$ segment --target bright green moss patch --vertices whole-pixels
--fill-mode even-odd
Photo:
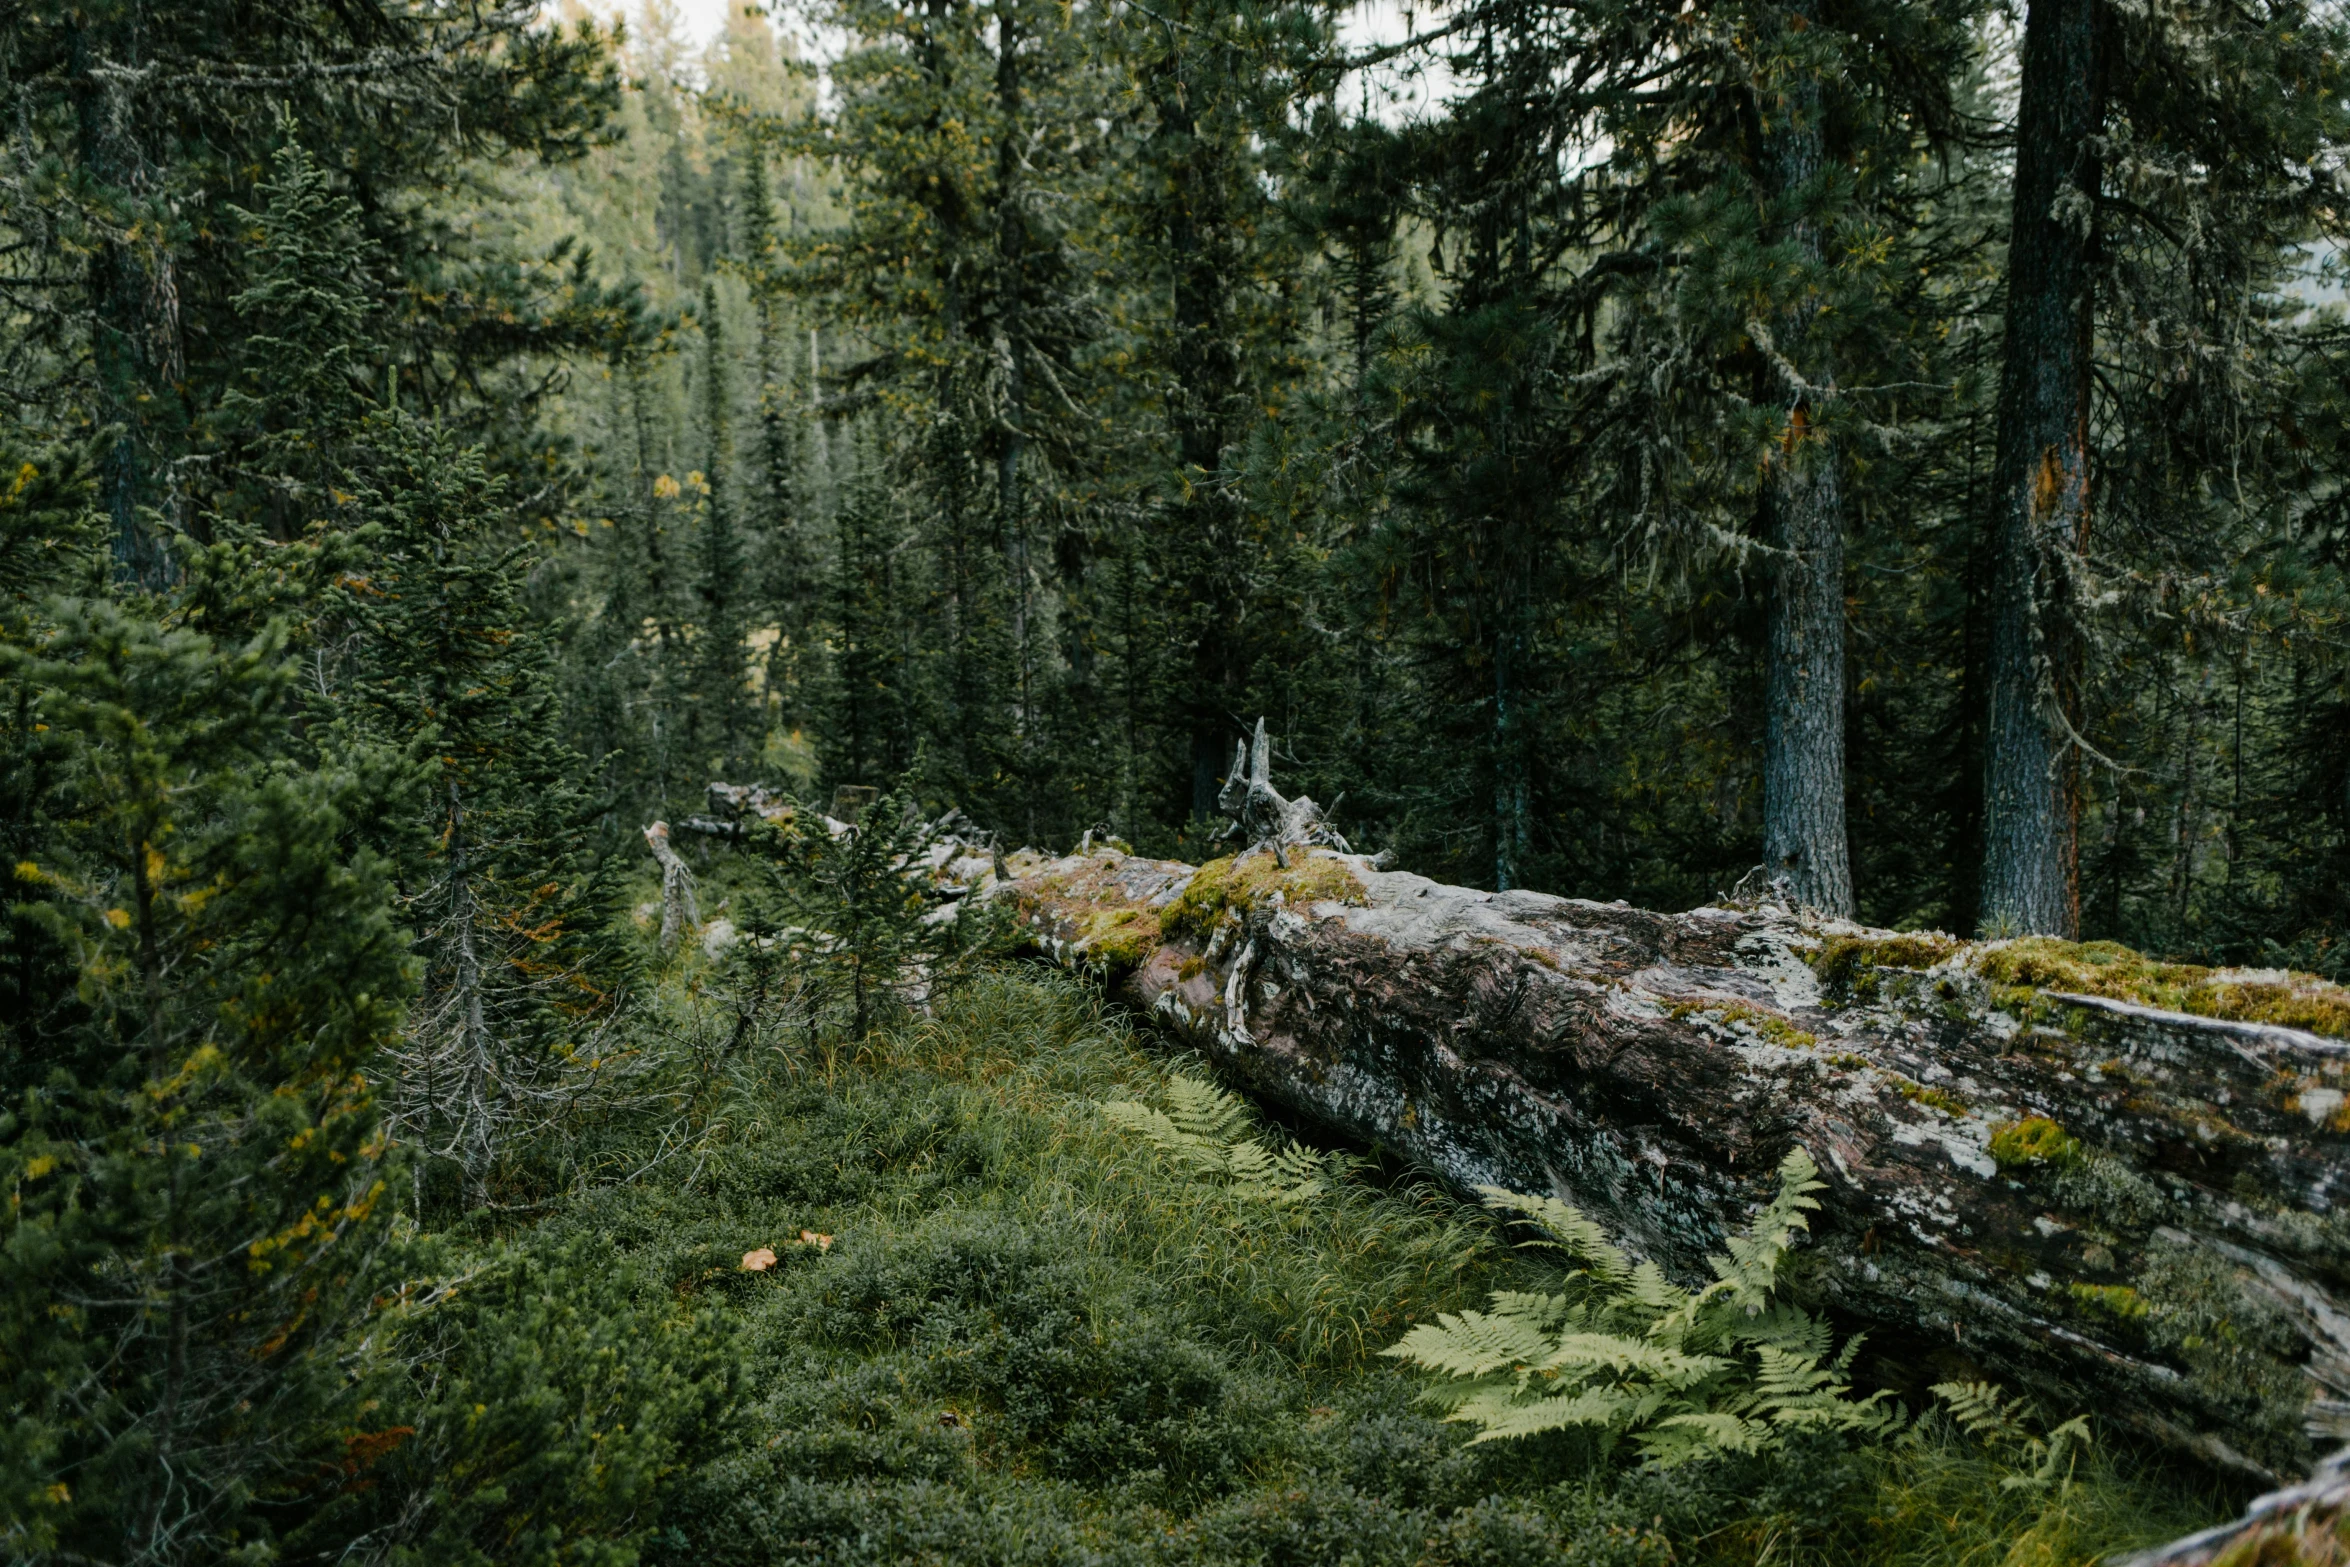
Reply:
[[[1938,932],[1862,936],[1833,936],[1807,958],[1826,986],[1839,995],[1855,995],[1869,991],[1874,970],[1881,968],[1921,970],[1933,967],[1961,949],[1963,942]]]
[[[2036,936],[1984,949],[1975,957],[1974,968],[1997,987],[2066,991],[2217,1018],[2283,1026],[2339,1037],[2350,1037],[2350,989],[2304,974],[2226,970],[2153,959],[2113,942],[2075,943]]]
[[[1141,965],[1162,942],[1162,921],[1146,908],[1130,907],[1087,914],[1081,921],[1077,945],[1090,963],[1117,970],[1129,970]]]
[[[1988,1150],[1995,1161],[2003,1170],[2035,1167],[2048,1168],[2066,1168],[2078,1163],[2082,1156],[2081,1144],[2054,1121],[2046,1117],[2032,1116],[1996,1128],[1990,1138]]]
[[[1899,1089],[1903,1097],[1913,1102],[1925,1104],[1956,1117],[1963,1117],[1971,1112],[1972,1105],[1962,1097],[1946,1090],[1905,1080]]]
[[[1666,1004],[1666,1012],[1678,1020],[1695,1015],[1708,1016],[1733,1025],[1745,1024],[1769,1043],[1792,1049],[1810,1049],[1818,1045],[1819,1038],[1778,1014],[1737,1000],[1675,1000]]]
[[[1367,901],[1364,886],[1349,866],[1334,856],[1302,848],[1290,850],[1291,865],[1285,871],[1268,850],[1214,860],[1202,865],[1159,921],[1167,937],[1206,940],[1229,907],[1245,912],[1269,904],[1277,894],[1293,909],[1326,902],[1360,905]]]
[[[2123,1285],[2105,1286],[2074,1282],[2066,1286],[2066,1293],[2084,1309],[2117,1321],[2130,1322],[2145,1319],[2149,1313],[2148,1303],[2135,1289]]]

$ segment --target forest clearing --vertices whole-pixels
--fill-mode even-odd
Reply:
[[[11,1564],[996,1564],[1000,1567],[1860,1567],[2337,1567],[2350,1549],[2350,348],[2343,292],[2350,15],[2290,0],[819,0],[23,0],[0,28],[0,1551]]]

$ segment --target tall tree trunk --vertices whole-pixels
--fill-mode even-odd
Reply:
[[[105,210],[86,264],[97,416],[106,433],[98,471],[99,503],[112,528],[115,575],[127,585],[156,590],[171,581],[172,560],[145,513],[154,504],[146,412],[175,356],[176,322],[168,318],[174,294],[167,251],[158,243],[151,263],[117,231],[134,227],[144,170],[138,141],[133,87],[98,76],[100,65],[136,66],[140,57],[141,8],[135,7],[108,32],[78,26],[72,35],[77,96],[79,156]]]
[[[2007,317],[1993,474],[1993,570],[1982,927],[1987,933],[2075,935],[2078,925],[2076,761],[2068,730],[2078,682],[2079,650],[2067,618],[2071,566],[2087,539],[2089,477],[2087,435],[2093,307],[2094,212],[2100,184],[2096,0],[2030,0],[2026,22],[2007,280]]]
[[[1034,737],[1031,632],[1031,573],[1021,472],[1026,432],[1025,378],[1027,349],[1024,307],[1027,236],[1021,186],[1022,90],[1018,51],[1021,40],[1016,0],[999,0],[996,10],[998,28],[997,95],[1002,121],[997,152],[997,229],[1001,334],[997,349],[1004,378],[1004,404],[997,458],[998,501],[1011,609],[1016,685],[1015,732],[1023,835],[1036,836],[1035,797],[1030,755]]]
[[[1835,441],[1817,426],[1813,389],[1832,385],[1833,369],[1824,347],[1813,342],[1818,298],[1801,293],[1775,313],[1772,330],[1791,407],[1781,448],[1770,464],[1765,494],[1768,539],[1776,551],[1768,580],[1763,798],[1765,864],[1786,879],[1799,903],[1842,918],[1855,914],[1844,804],[1845,721],[1844,511]],[[1820,79],[1800,65],[1790,72],[1783,91],[1763,105],[1762,170],[1778,238],[1796,251],[1805,271],[1816,276],[1826,265],[1821,229],[1814,218],[1784,216],[1819,178],[1824,166]],[[1810,5],[1799,3],[1786,11],[1785,24],[1797,32],[1808,25]]]
[[[1171,276],[1173,328],[1169,389],[1180,491],[1167,519],[1174,610],[1191,649],[1191,680],[1185,703],[1191,758],[1190,815],[1195,821],[1214,817],[1221,770],[1227,762],[1246,671],[1237,631],[1240,609],[1231,500],[1219,478],[1231,403],[1240,383],[1241,365],[1231,329],[1232,290],[1230,149],[1200,125],[1199,106],[1211,90],[1202,77],[1223,68],[1187,7],[1180,26],[1168,26],[1165,53],[1145,76],[1157,123],[1153,136],[1164,173],[1166,195],[1159,238]]]

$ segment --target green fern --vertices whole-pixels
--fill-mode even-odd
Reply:
[[[1479,1443],[1580,1426],[1630,1438],[1653,1466],[1670,1467],[1715,1453],[1766,1451],[1797,1431],[1840,1431],[1873,1438],[1894,1430],[1901,1418],[1882,1393],[1856,1397],[1848,1382],[1859,1336],[1831,1358],[1832,1336],[1825,1322],[1773,1296],[1796,1230],[1806,1229],[1820,1183],[1809,1153],[1798,1147],[1780,1164],[1778,1192],[1743,1233],[1728,1240],[1728,1255],[1708,1258],[1715,1281],[1694,1292],[1677,1288],[1651,1263],[1633,1263],[1586,1214],[1559,1200],[1485,1189],[1488,1206],[1528,1218],[1548,1234],[1540,1243],[1573,1259],[1560,1294],[1508,1293],[1492,1295],[1487,1308],[1418,1324],[1385,1353],[1447,1378],[1428,1395],[1454,1419],[1477,1426]]]
[[[1943,1402],[1953,1420],[1988,1447],[2014,1450],[2023,1462],[2034,1466],[2029,1472],[2011,1475],[2000,1481],[2004,1490],[2042,1490],[2068,1488],[2078,1455],[2094,1442],[2086,1415],[2077,1415],[2050,1430],[2044,1438],[2032,1431],[2025,1418],[2032,1408],[2026,1399],[2005,1397],[1998,1385],[1984,1382],[1934,1384],[1931,1390]]]
[[[1141,1137],[1185,1170],[1247,1198],[1285,1204],[1302,1201],[1328,1190],[1329,1161],[1299,1145],[1271,1147],[1249,1134],[1255,1126],[1245,1102],[1203,1080],[1177,1073],[1168,1079],[1165,1111],[1131,1101],[1105,1101],[1097,1107],[1112,1124]]]

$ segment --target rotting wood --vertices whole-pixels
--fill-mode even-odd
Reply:
[[[1488,1184],[1559,1195],[1686,1281],[1767,1196],[1779,1158],[1801,1141],[1829,1181],[1805,1257],[1803,1288],[1821,1305],[1875,1334],[1877,1370],[1918,1402],[1928,1382],[1986,1377],[2031,1393],[2059,1417],[2084,1408],[2224,1470],[2277,1482],[2350,1436],[2350,1223],[2340,1206],[2350,1155],[2350,1043],[2309,1030],[2012,982],[2016,945],[1869,929],[1788,906],[1782,888],[1755,877],[1715,904],[1674,915],[1519,890],[1497,894],[1449,886],[1310,839],[1337,836],[1268,786],[1249,851],[1199,867],[1135,856],[1113,843],[1065,857],[998,853],[975,831],[943,836],[930,866],[947,897],[1007,898],[1034,944],[1067,966],[1096,975],[1264,1098],[1352,1140],[1389,1149],[1463,1189]],[[2350,1018],[2350,992],[2307,977],[2245,974],[2210,979],[2294,993]]]
[[[1369,858],[1291,843],[1284,869],[1264,850],[1199,868],[1102,849],[1064,859],[1011,855],[1006,893],[1036,944],[1066,964],[1103,973],[1133,1002],[1268,1099],[1347,1137],[1393,1150],[1462,1188],[1492,1184],[1564,1197],[1685,1280],[1762,1199],[1789,1144],[1809,1146],[1830,1184],[1807,1257],[1805,1288],[1877,1341],[1913,1384],[1983,1375],[2032,1392],[2059,1414],[2088,1408],[2223,1469],[2275,1480],[2350,1434],[2350,1228],[2338,1206],[2350,1151],[2350,1069],[2338,1039],[1986,981],[1976,965],[1999,946],[1870,930],[1765,902],[1668,914],[1522,891],[1490,894],[1378,869]],[[1856,982],[1834,991],[1820,977],[1833,947]]]
[[[681,936],[692,933],[701,924],[692,871],[669,843],[669,826],[657,820],[642,830],[645,840],[662,869],[662,923],[659,940],[664,951],[673,946]]]

